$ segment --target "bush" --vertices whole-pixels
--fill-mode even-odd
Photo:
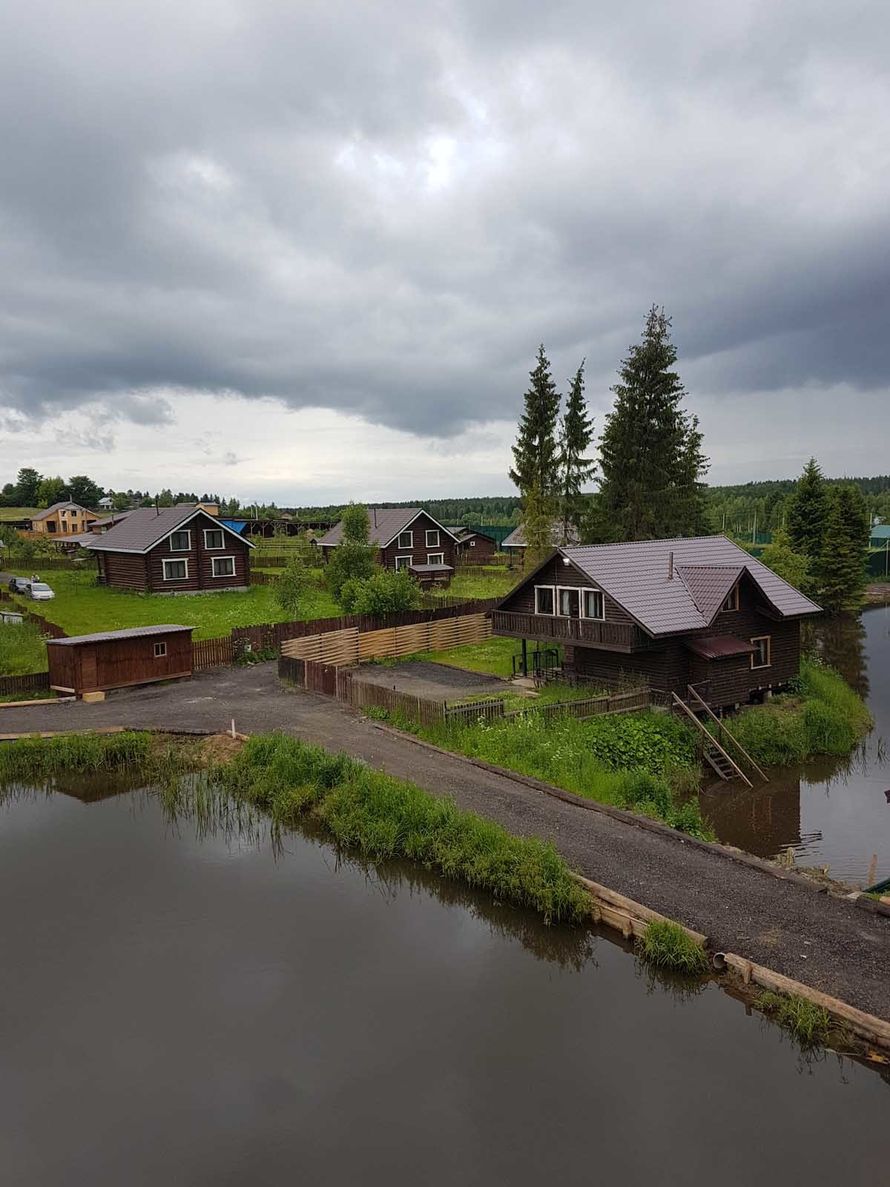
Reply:
[[[370,578],[374,573],[376,568],[375,560],[377,551],[373,546],[351,541],[345,541],[332,550],[325,569],[325,582],[332,596],[339,601],[343,587],[348,581],[356,579],[363,580]]]
[[[295,555],[274,582],[273,595],[278,606],[294,620],[302,608],[307,593],[312,585],[312,577],[302,558]]]
[[[353,578],[343,584],[340,594],[340,602],[344,612],[380,616],[417,608],[421,603],[422,597],[420,587],[408,570],[379,570],[367,579]]]

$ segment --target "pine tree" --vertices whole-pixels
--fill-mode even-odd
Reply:
[[[787,527],[793,548],[816,562],[821,556],[829,509],[828,491],[820,467],[812,457],[804,468],[789,506]]]
[[[858,489],[848,483],[831,489],[828,499],[828,514],[825,522],[820,555],[815,563],[815,573],[818,599],[825,608],[835,612],[856,608],[860,605],[866,577],[866,562],[869,527],[864,500]]]
[[[593,460],[585,455],[593,439],[593,421],[588,411],[584,393],[584,359],[570,384],[560,428],[559,455],[559,478],[562,530],[562,543],[568,543],[577,538],[584,509],[584,501],[580,491],[583,485],[593,474],[596,468]]]
[[[560,396],[553,381],[549,362],[542,344],[539,348],[536,367],[530,372],[531,385],[525,395],[524,413],[520,419],[517,440],[513,447],[514,465],[510,472],[510,478],[525,497],[534,485],[545,499],[554,497],[558,490],[559,453],[556,436],[560,402]]]
[[[613,524],[616,538],[629,540],[693,534],[704,529],[703,477],[709,464],[702,451],[702,438],[697,421],[680,407],[686,391],[674,367],[678,353],[670,338],[671,322],[662,308],[651,306],[640,343],[631,347],[620,368],[620,382],[611,389],[617,397],[601,438],[601,506],[603,515]]]

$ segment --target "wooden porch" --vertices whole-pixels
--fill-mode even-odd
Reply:
[[[492,613],[492,629],[494,634],[548,642],[584,645],[606,650],[628,653],[650,647],[652,642],[635,624],[606,622],[595,620],[502,611],[495,609]]]

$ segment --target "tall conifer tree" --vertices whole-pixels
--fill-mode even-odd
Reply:
[[[570,384],[560,428],[559,456],[562,539],[565,544],[577,538],[583,510],[581,491],[583,485],[593,474],[596,468],[593,460],[586,455],[593,439],[593,420],[589,414],[584,394],[584,360],[583,360]]]
[[[803,470],[788,510],[787,530],[793,547],[814,561],[818,560],[822,552],[822,547],[829,511],[829,496],[822,472],[815,458],[811,458]]]
[[[674,367],[678,353],[670,338],[671,322],[662,308],[651,306],[640,343],[631,347],[619,370],[620,382],[611,389],[617,397],[601,438],[601,511],[619,539],[628,540],[690,535],[702,530],[704,517],[703,478],[708,466],[697,421],[680,406],[686,391]]]
[[[530,386],[525,395],[524,413],[520,419],[517,440],[513,448],[514,464],[509,476],[524,496],[536,485],[542,498],[551,499],[557,493],[559,455],[556,435],[560,401],[560,397],[552,377],[550,365],[543,344],[539,348],[536,367],[530,372]]]
[[[824,527],[820,554],[815,563],[815,573],[819,600],[826,609],[833,611],[856,609],[860,605],[866,576],[866,564],[869,527],[865,503],[861,492],[850,483],[831,488],[828,498],[828,512]]]

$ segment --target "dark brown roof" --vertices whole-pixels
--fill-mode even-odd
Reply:
[[[189,521],[200,514],[209,521],[207,526],[223,530],[240,542],[255,547],[251,542],[230,529],[220,520],[193,504],[182,504],[172,507],[157,509],[153,507],[136,509],[128,513],[127,517],[103,534],[99,534],[87,545],[92,551],[145,553],[175,530],[185,527]]]
[[[591,546],[565,547],[560,550],[579,570],[629,612],[648,633],[655,636],[703,629],[709,627],[724,600],[715,601],[719,589],[733,586],[732,571],[746,571],[778,614],[785,619],[819,613],[821,608],[726,537],[719,535]],[[711,577],[699,571],[704,568],[720,570]],[[670,573],[671,554],[673,558],[673,577]]]
[[[402,531],[409,529],[412,522],[421,514],[426,514],[435,525],[450,536],[454,534],[422,508],[378,508],[368,507],[368,512],[370,524],[369,543],[381,548],[388,546]],[[316,541],[320,547],[331,547],[339,545],[342,539],[342,520]]]
[[[753,645],[733,636],[725,635],[715,635],[713,636],[693,636],[684,642],[687,649],[706,659],[716,659],[754,653],[755,649]]]
[[[70,646],[79,644],[149,636],[182,632],[191,632],[195,627],[171,624],[162,624],[99,632],[85,635],[55,639],[46,639],[47,645]]]
[[[676,565],[676,573],[684,581],[696,605],[706,619],[710,621],[719,610],[745,570],[741,565],[684,565]]]

